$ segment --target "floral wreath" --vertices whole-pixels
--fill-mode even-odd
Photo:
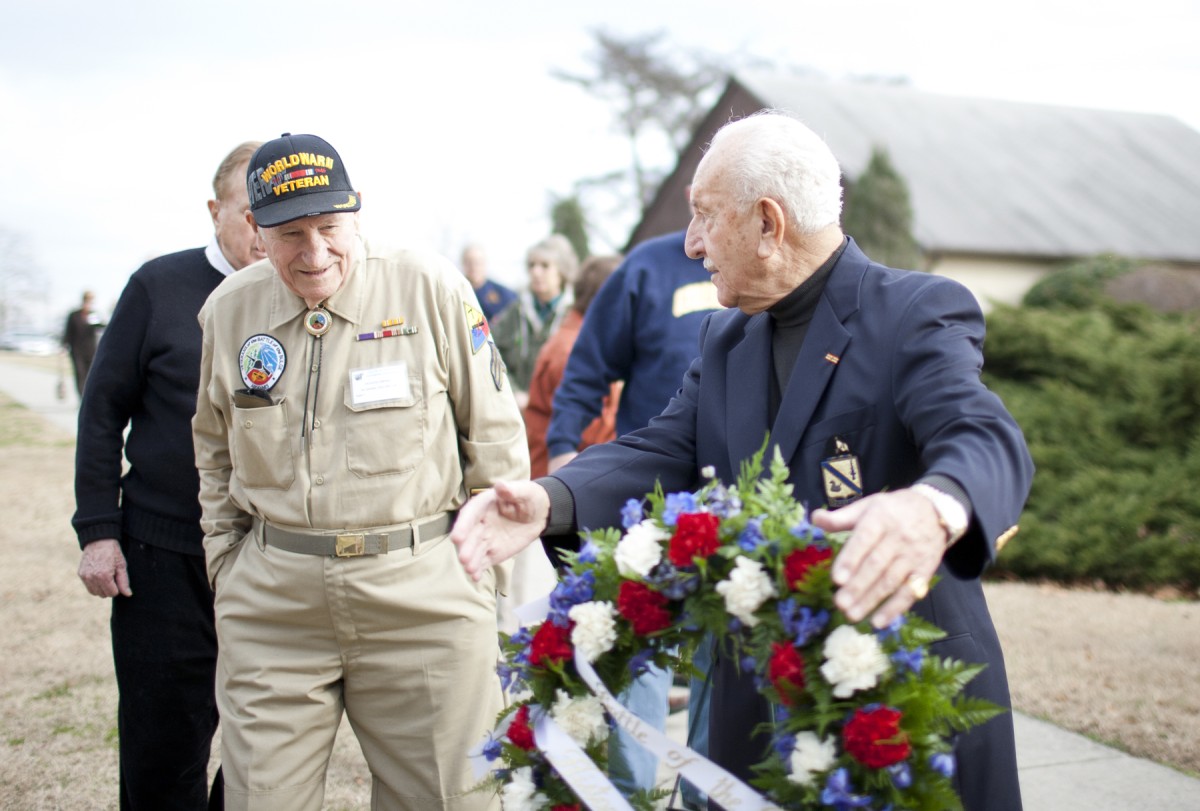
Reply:
[[[485,786],[500,793],[506,811],[577,810],[588,798],[555,757],[541,722],[551,720],[601,773],[607,767],[607,741],[614,722],[596,693],[619,693],[652,662],[692,673],[691,654],[707,633],[734,655],[772,707],[771,747],[749,781],[765,806],[783,808],[962,809],[951,782],[956,767],[950,737],[1003,712],[994,703],[961,694],[964,687],[983,667],[928,655],[926,647],[946,634],[911,612],[878,632],[866,622],[852,623],[834,606],[830,565],[846,534],[827,535],[809,523],[805,507],[793,498],[786,465],[776,451],[768,477],[762,477],[762,449],[742,467],[736,488],[727,488],[706,468],[707,483],[697,491],[663,495],[660,487],[643,501],[629,500],[622,511],[624,533],[615,529],[586,533],[581,551],[565,555],[570,567],[550,596],[546,620],[502,638],[503,660],[498,669],[505,688],[521,693],[477,752],[487,771]],[[649,809],[668,792],[660,788],[627,798],[632,807]]]

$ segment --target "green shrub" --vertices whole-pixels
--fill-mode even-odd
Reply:
[[[1102,581],[1108,585],[1141,588],[1170,585],[1193,591],[1200,587],[1200,321],[1194,316],[1160,315],[1141,305],[1120,304],[1099,297],[1088,307],[999,307],[989,315],[985,380],[1003,399],[1024,431],[1038,470],[1019,534],[1003,551],[997,568],[1026,578],[1045,577],[1061,581]]]

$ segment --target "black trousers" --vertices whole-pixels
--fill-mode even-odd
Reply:
[[[212,594],[206,578],[204,557],[177,553],[131,539],[123,544],[133,596],[114,598],[111,620],[114,661],[119,693],[118,717],[121,811],[199,811],[223,808],[223,785],[219,770],[210,795],[206,772],[218,719],[214,693],[217,647]]]

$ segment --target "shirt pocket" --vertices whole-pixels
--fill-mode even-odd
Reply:
[[[286,489],[295,482],[295,467],[292,455],[291,436],[284,400],[272,405],[252,408],[233,407],[231,442],[233,470],[238,480],[247,488]]]
[[[426,410],[419,377],[409,376],[410,393],[407,397],[375,403],[354,404],[350,387],[345,388],[344,403],[347,410],[346,431],[346,455],[348,469],[360,478],[411,473],[425,457]]]

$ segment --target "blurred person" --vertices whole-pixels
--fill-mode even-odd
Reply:
[[[101,317],[94,309],[94,295],[91,290],[83,291],[80,307],[68,314],[65,324],[62,341],[70,356],[77,393],[82,398],[85,384],[96,354],[100,335],[104,327]]]
[[[467,752],[491,728],[503,702],[498,675],[497,592],[509,567],[489,570],[481,583],[466,576],[447,537],[456,510],[473,490],[488,488],[494,479],[527,478],[528,460],[522,421],[484,317],[466,278],[447,259],[424,252],[380,249],[359,236],[359,197],[335,148],[316,135],[285,135],[264,144],[251,159],[246,177],[250,214],[269,260],[226,280],[209,298],[200,314],[204,337],[194,436],[209,579],[213,587],[220,640],[217,686],[227,809],[316,811],[322,807],[329,759],[341,719],[348,716],[372,775],[373,810],[430,808],[472,811],[497,807],[497,797],[477,791]]]
[[[586,322],[586,313],[596,294],[609,276],[622,260],[619,256],[593,256],[583,263],[573,286],[573,303],[563,320],[538,353],[530,384],[528,404],[524,412],[531,467],[531,477],[547,475],[548,461],[546,431],[551,419],[552,402],[582,325]],[[582,430],[578,444],[579,449],[615,439],[615,419],[622,383],[616,379],[603,393],[601,407],[594,419]]]
[[[111,622],[113,654],[119,692],[118,715],[119,794],[121,811],[222,808],[220,771],[209,794],[206,772],[218,719],[213,687],[217,655],[212,594],[205,575],[198,490],[190,430],[199,382],[201,332],[195,318],[208,295],[227,276],[264,256],[245,217],[249,205],[243,179],[248,160],[259,144],[248,141],[235,147],[220,163],[212,180],[214,197],[207,203],[215,233],[207,246],[167,255],[146,263],[130,277],[100,342],[80,407],[75,466],[76,509],[72,522],[83,551],[78,573],[90,594],[113,599]],[[122,477],[122,454],[130,464]]]
[[[660,485],[665,493],[696,490],[707,470],[723,481],[735,481],[740,463],[761,448],[764,436],[787,463],[797,500],[816,506],[810,521],[825,532],[849,533],[831,568],[836,607],[853,623],[866,621],[883,630],[911,609],[947,634],[928,653],[986,666],[965,686],[965,694],[1011,708],[1003,657],[979,578],[1013,534],[1032,481],[1033,467],[1022,433],[998,397],[980,381],[985,322],[972,293],[951,279],[874,264],[840,228],[841,172],[827,144],[798,120],[774,110],[728,123],[718,131],[695,171],[691,192],[694,212],[684,244],[689,256],[704,259],[725,309],[709,316],[701,330],[700,351],[668,407],[644,429],[586,450],[551,476],[529,482],[500,482],[464,506],[452,534],[464,567],[474,577],[544,535],[548,546],[577,546],[576,528],[618,526],[623,503]],[[733,657],[717,650],[710,720],[710,757],[745,782],[771,746],[759,725],[771,721],[770,706]],[[954,786],[968,811],[1016,811],[1022,807],[1011,713],[1003,713],[954,738]]]
[[[487,274],[487,257],[483,248],[476,244],[468,244],[463,249],[460,268],[471,284],[479,301],[481,309],[489,321],[516,299],[516,293],[509,288],[489,278]]]
[[[578,266],[578,259],[569,241],[561,235],[553,234],[529,248],[526,258],[528,285],[491,323],[491,332],[508,372],[520,408],[524,410],[528,402],[528,391],[537,354],[571,307],[572,293],[568,286],[573,279]]]
[[[551,458],[548,468],[551,474],[577,455],[584,425],[597,416],[613,381],[625,381],[615,426],[620,436],[641,428],[666,407],[699,349],[698,338],[703,320],[720,307],[716,290],[702,261],[686,256],[684,230],[640,242],[600,289],[579,332],[556,393],[546,439]],[[610,767],[616,784],[626,793],[654,786],[658,759],[619,727],[610,745]],[[672,672],[652,666],[621,697],[626,707],[658,729],[665,727]],[[707,678],[691,677],[688,706],[691,748],[706,753],[709,686]],[[705,675],[711,665],[711,645],[701,644],[692,663]],[[703,794],[684,781],[683,796],[686,806],[703,807]]]

